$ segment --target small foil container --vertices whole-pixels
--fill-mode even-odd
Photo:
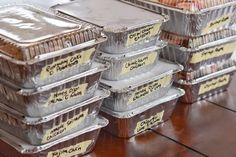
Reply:
[[[28,116],[34,117],[37,116],[44,116],[68,107],[83,101],[92,97],[94,94],[98,86],[99,80],[103,71],[107,69],[107,65],[102,64],[98,63],[93,63],[92,67],[87,71],[57,82],[44,86],[38,88],[30,89],[25,89],[21,88],[6,80],[0,78],[0,102],[1,102]]]
[[[134,51],[156,45],[159,36],[161,25],[169,19],[165,16],[146,11],[146,10],[129,5],[123,3],[118,1],[104,0],[97,0],[97,4],[95,6],[93,0],[79,0],[71,3],[63,4],[52,7],[56,11],[58,15],[68,16],[97,25],[104,28],[104,32],[108,38],[107,42],[101,43],[100,50],[107,53],[126,53]]]
[[[174,32],[177,34],[187,36],[197,36],[206,34],[230,27],[234,22],[236,18],[235,14],[236,10],[236,1],[232,0],[214,0],[192,1],[192,2],[180,0],[181,1],[172,0],[174,1],[166,0],[157,1],[151,0],[122,0],[122,1],[153,11],[157,13],[161,13],[169,16],[170,20],[163,25],[163,30],[170,32]]]
[[[213,63],[225,61],[231,58],[231,57],[233,53],[236,49],[236,33],[235,35],[222,39],[212,42],[207,43],[203,45],[193,48],[189,48],[183,47],[180,45],[168,44],[168,46],[164,48],[160,55],[160,57],[171,61],[176,62],[184,66],[184,71],[189,72],[197,70],[202,66],[205,66]]]
[[[221,70],[225,69],[229,67],[235,66],[236,65],[236,61],[232,59],[228,59],[230,60],[225,60],[227,61],[213,63],[205,66],[202,66],[197,70],[189,72],[182,71],[178,73],[177,74],[177,79],[180,80],[190,81],[204,76],[209,74],[214,73]]]
[[[153,127],[155,127],[168,120],[171,116],[175,107],[177,101],[179,97],[183,96],[185,92],[183,90],[175,88],[171,88],[165,96],[161,98],[156,99],[153,101],[149,103],[137,108],[127,112],[116,112],[104,107],[102,107],[100,114],[107,118],[110,122],[108,126],[104,128],[107,131],[116,136],[123,138],[128,138],[132,136],[140,133],[144,131]]]
[[[103,100],[103,106],[117,112],[123,112],[128,111],[141,106],[165,95],[171,87],[176,73],[182,70],[184,68],[180,65],[161,61],[159,61],[153,69],[145,73],[132,77],[128,79],[117,81],[112,81],[101,79],[101,86],[111,91],[111,96]]]
[[[22,140],[17,138],[3,130],[0,130],[0,144],[1,150],[0,148],[0,153],[7,157],[45,157],[66,156],[70,157],[75,156],[80,156],[86,154],[90,152],[94,149],[100,130],[108,124],[108,120],[99,116],[99,117],[95,119],[92,125],[81,130],[46,144],[35,146],[27,143]]]
[[[106,41],[106,37],[101,35],[101,28],[92,25],[84,22],[79,21],[73,22],[62,17],[59,17],[48,12],[42,11],[31,6],[17,5],[1,7],[0,18],[4,20],[0,21],[1,28],[0,33],[0,67],[1,65],[0,74],[10,80],[15,82],[20,86],[26,88],[34,88],[55,82],[88,70],[90,68],[95,55],[95,51],[102,42]]]
[[[0,103],[0,121],[1,123],[0,128],[25,141],[33,145],[39,145],[50,142],[77,131],[82,129],[92,124],[96,117],[100,109],[103,99],[109,96],[109,92],[105,90],[97,90],[93,97],[83,102],[67,108],[53,114],[42,117],[28,117],[5,105]]]
[[[129,78],[151,70],[155,66],[159,59],[159,55],[162,49],[162,48],[166,46],[166,43],[162,42],[161,41],[158,45],[147,48],[142,49],[138,51],[130,52],[132,53],[120,54],[109,54],[102,52],[98,52],[97,58],[101,61],[104,62],[108,62],[110,65],[108,70],[104,71],[102,78],[106,80],[111,80],[115,81]]]
[[[227,68],[219,71],[202,77],[191,81],[179,80],[175,83],[175,86],[179,87],[185,90],[186,92],[186,94],[182,97],[180,99],[181,102],[188,103],[193,103],[197,101],[205,98],[215,94],[223,91],[227,89],[232,79],[232,77],[236,70],[236,66],[232,66],[232,67]]]

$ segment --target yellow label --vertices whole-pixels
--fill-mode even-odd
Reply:
[[[134,133],[136,134],[144,131],[157,125],[162,122],[163,122],[164,110],[163,111],[156,114],[157,115],[152,116],[149,118],[141,121],[137,123]]]
[[[84,121],[85,117],[86,118],[88,114],[88,109],[85,109],[87,110],[83,111],[79,114],[70,119],[69,119],[65,122],[62,123],[56,126],[49,130],[47,130],[42,140],[42,143],[45,143],[52,140],[53,139],[75,128]]]
[[[70,88],[65,89],[61,91],[56,92],[51,94],[48,100],[47,106],[48,105],[52,105],[66,101],[76,97],[82,96],[84,95],[88,85],[86,82],[85,84],[81,84],[77,86],[74,86]]]
[[[126,46],[131,46],[136,43],[141,42],[139,41],[144,40],[153,36],[157,35],[159,33],[161,24],[157,24],[153,25],[147,26],[143,28],[128,35],[127,42]]]
[[[206,93],[210,91],[226,85],[229,83],[230,79],[230,75],[225,75],[221,77],[219,77],[217,78],[207,82],[206,83],[201,85],[199,91],[199,95]]]
[[[160,89],[161,88],[168,86],[171,82],[172,80],[172,76],[170,75],[168,76],[167,76],[163,78],[152,82],[147,85],[143,86],[140,88],[139,88],[133,92],[132,93],[130,98],[129,99],[128,104],[130,104],[140,99],[145,97],[150,94]]]
[[[136,70],[143,67],[154,63],[157,57],[157,52],[153,52],[149,54],[138,58],[136,59],[134,59],[123,64],[122,70],[121,74],[125,74],[131,71]]]
[[[86,152],[88,147],[92,144],[92,140],[88,140],[83,142],[82,142],[75,145],[73,145],[69,147],[64,148],[59,150],[48,152],[48,153],[47,157],[70,157],[78,155],[83,154]]]
[[[71,70],[69,69],[79,65],[83,64],[89,61],[91,57],[95,50],[95,48],[91,48],[91,49],[86,50],[79,53],[74,54],[73,56],[69,56],[63,59],[61,59],[52,63],[52,64],[46,66],[42,68],[41,75],[40,73],[40,78],[43,80],[55,75],[66,70]]]
[[[205,28],[203,29],[203,33],[205,34],[213,31],[224,26],[229,24],[230,23],[232,18],[232,14],[228,14],[224,15],[214,20],[209,22]]]
[[[228,54],[233,53],[236,48],[236,43],[229,43],[221,46],[219,46],[212,48],[196,53],[193,54],[191,59],[190,62],[190,63],[194,64],[195,63],[199,63],[199,62],[208,60],[213,58],[222,56]]]

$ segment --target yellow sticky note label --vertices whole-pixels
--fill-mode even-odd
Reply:
[[[44,67],[42,69],[40,76],[41,79],[43,80],[60,73],[61,72],[68,70],[70,70],[70,68],[87,63],[91,58],[92,54],[95,52],[95,48],[91,48],[91,49],[86,50],[79,53],[74,54],[73,56],[69,56],[67,57],[54,62],[51,64],[47,65]]]
[[[194,64],[197,63],[208,60],[213,58],[222,56],[228,54],[233,53],[235,51],[236,47],[236,43],[229,43],[224,45],[223,45],[208,49],[198,52],[193,54],[191,58],[190,63]]]
[[[77,86],[74,86],[70,88],[64,89],[64,90],[53,93],[51,93],[50,98],[49,96],[48,103],[45,105],[52,105],[66,101],[76,97],[82,96],[84,95],[88,85],[86,82],[85,84],[81,84]]]
[[[86,118],[88,114],[88,109],[85,109],[87,110],[81,112],[80,114],[76,115],[72,118],[68,119],[67,121],[60,124],[56,126],[49,130],[47,130],[43,138],[42,139],[42,143],[45,143],[54,139],[66,133],[75,128],[84,121],[85,117]]]
[[[141,41],[156,35],[158,34],[160,30],[161,24],[157,24],[153,25],[147,26],[143,28],[128,35],[127,42],[126,46],[128,47],[133,45]]]
[[[47,157],[70,157],[78,155],[83,154],[87,151],[88,147],[92,144],[92,140],[89,140],[82,142],[75,145],[54,151],[48,152],[48,153]]]
[[[206,93],[210,91],[226,85],[229,83],[230,79],[230,75],[225,75],[221,77],[219,77],[217,78],[207,82],[206,83],[201,85],[199,91],[199,95]]]
[[[154,63],[157,57],[157,52],[153,52],[147,55],[145,55],[141,57],[134,59],[123,64],[122,69],[122,70],[121,74],[125,74],[131,71],[133,71],[146,66]]]
[[[215,30],[216,29],[217,29],[229,24],[231,21],[233,14],[228,14],[224,15],[214,20],[209,22],[205,28],[203,29],[203,33],[206,34]]]
[[[150,94],[160,89],[161,88],[168,86],[171,83],[172,79],[172,75],[169,75],[165,77],[158,80],[152,82],[139,88],[132,92],[132,93],[129,99],[128,104],[130,104],[140,99],[145,97]]]
[[[157,115],[152,116],[149,118],[141,121],[137,123],[134,133],[136,134],[144,131],[157,125],[162,122],[163,122],[164,110],[163,111],[156,114]]]

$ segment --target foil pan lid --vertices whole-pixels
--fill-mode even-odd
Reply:
[[[179,64],[171,63],[166,61],[160,60],[155,66],[153,69],[145,73],[132,77],[131,78],[118,81],[113,81],[101,79],[101,86],[108,89],[113,92],[123,93],[124,92],[129,91],[140,86],[145,84],[149,82],[151,82],[169,75],[173,75],[173,74],[183,70],[183,66]]]
[[[42,11],[32,6],[20,5],[15,5],[13,6],[9,6],[1,7],[0,12],[0,26],[1,24],[0,33],[0,38],[17,45],[21,44],[25,44],[27,46],[43,40],[46,40],[63,34],[72,32],[77,31],[84,28],[82,24],[72,22],[49,13],[49,12]]]
[[[218,71],[202,77],[189,81],[183,80],[179,80],[175,82],[182,85],[193,85],[201,83],[208,80],[213,79],[220,76],[230,73],[235,72],[236,70],[236,66],[233,66],[229,67],[225,69]]]
[[[96,0],[96,2],[93,0],[78,0],[71,3],[63,4],[51,7],[57,11],[57,12],[66,14],[87,22],[100,26],[104,27],[104,31],[109,32],[123,32],[128,30],[146,26],[151,24],[162,23],[166,20],[164,16],[154,13],[123,3],[116,0]]]
[[[94,131],[102,128],[108,125],[108,120],[100,116],[98,116],[96,120],[94,120],[93,124],[92,124],[88,127],[85,128],[81,130],[71,134],[67,136],[65,136],[57,140],[55,140],[46,144],[35,146],[31,145],[16,137],[8,133],[1,129],[0,130],[0,140],[1,140],[8,144],[18,151],[19,153],[24,154],[33,154],[38,153],[45,150],[50,148],[58,144],[72,139],[84,134],[88,132]]]
[[[15,90],[18,94],[27,96],[32,95],[46,91],[51,90],[51,89],[62,85],[72,81],[77,80],[84,77],[98,73],[108,69],[109,64],[105,64],[94,62],[89,70],[62,80],[46,85],[42,86],[37,88],[27,89],[22,88],[7,80],[1,77],[0,78],[0,83],[1,83]]]
[[[117,53],[119,54],[111,54],[100,51],[97,52],[97,57],[100,59],[105,60],[110,62],[112,60],[119,60],[132,57],[139,55],[148,53],[149,52],[155,51],[159,51],[163,49],[167,44],[166,42],[160,41],[157,44],[157,45],[142,49],[136,51],[128,52],[130,53],[121,54]]]
[[[110,94],[111,93],[107,90],[103,89],[100,89],[96,91],[94,96],[91,98],[75,105],[71,106],[49,115],[41,117],[28,117],[23,114],[4,104],[0,103],[0,111],[12,117],[16,118],[23,123],[29,125],[36,125],[47,122],[56,118],[64,114],[74,110],[83,106],[89,105],[90,104],[108,97]]]
[[[150,109],[154,107],[167,102],[170,101],[177,99],[185,94],[185,91],[179,88],[176,88],[172,87],[165,96],[149,103],[134,109],[126,112],[116,112],[104,107],[101,108],[102,111],[112,116],[120,119],[124,119],[131,118]]]

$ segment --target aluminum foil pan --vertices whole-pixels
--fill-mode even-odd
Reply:
[[[40,145],[60,138],[74,132],[82,129],[92,124],[96,117],[100,109],[103,99],[109,96],[109,92],[105,90],[98,90],[93,97],[83,102],[67,108],[53,114],[42,117],[28,117],[3,104],[0,103],[0,121],[1,123],[0,128],[25,141],[33,145]]]
[[[108,37],[108,41],[101,44],[100,50],[104,52],[111,53],[125,53],[135,51],[144,48],[150,47],[155,45],[158,39],[161,27],[163,22],[167,21],[167,17],[150,12],[143,9],[137,8],[133,6],[125,4],[115,0],[97,0],[95,4],[93,0],[78,0],[71,3],[59,5],[52,7],[59,15],[63,14],[100,26],[104,27],[104,32]]]
[[[232,67],[227,68],[217,72],[210,74],[194,80],[190,81],[180,80],[175,83],[176,86],[184,89],[186,92],[185,96],[181,97],[180,100],[181,102],[188,103],[193,103],[199,100],[203,99],[212,95],[223,91],[227,89],[231,81],[232,77],[236,70],[236,66],[232,66]]]
[[[116,136],[124,138],[127,138],[140,133],[146,130],[159,125],[160,124],[168,120],[172,114],[175,107],[177,101],[179,97],[183,96],[185,92],[181,89],[171,88],[168,93],[164,97],[156,99],[153,101],[149,103],[137,108],[127,112],[115,112],[109,109],[103,107],[101,110],[100,114],[107,118],[110,122],[108,126],[104,129],[107,131]]]
[[[205,66],[202,66],[197,70],[189,72],[182,71],[182,72],[177,73],[177,79],[182,80],[190,81],[204,76],[209,74],[214,73],[221,70],[225,69],[229,67],[235,66],[236,65],[236,61],[232,59],[228,60],[225,60],[227,61],[213,63]]]
[[[154,46],[129,53],[123,54],[109,54],[102,52],[98,52],[97,58],[101,61],[110,63],[109,69],[104,72],[102,76],[103,79],[110,80],[120,80],[129,78],[140,74],[146,72],[150,70],[155,66],[159,59],[159,55],[162,49],[162,48],[166,46],[166,43],[162,42],[160,42],[155,46]]]
[[[82,73],[54,83],[48,85],[33,89],[24,89],[13,84],[1,78],[0,79],[0,102],[1,102],[28,116],[34,117],[37,116],[44,116],[68,107],[83,101],[89,98],[93,97],[95,91],[96,91],[102,71],[106,70],[107,66],[102,64],[94,63],[91,69],[87,71]]]
[[[108,123],[108,122],[105,118],[99,117],[93,122],[93,124],[92,125],[88,127],[76,132],[49,143],[37,146],[34,146],[27,143],[2,130],[0,130],[0,148],[1,146],[0,153],[2,154],[6,157],[55,157],[55,156],[59,157],[63,157],[67,156],[69,157],[76,156],[80,156],[84,154],[86,154],[92,151],[96,143],[101,128],[105,127]]]
[[[174,74],[182,70],[183,67],[180,65],[170,63],[161,61],[159,61],[153,69],[145,73],[124,80],[118,81],[110,81],[102,79],[101,82],[101,86],[111,91],[111,96],[105,99],[104,98],[103,106],[110,109],[114,111],[121,112],[128,111],[143,105],[163,96],[167,93],[171,86],[173,82],[174,78]]]
[[[232,36],[227,38],[226,38],[200,46],[196,48],[190,48],[190,49],[183,47],[171,44],[164,48],[163,51],[160,56],[165,59],[182,64],[184,67],[184,71],[191,71],[198,70],[201,66],[205,66],[209,64],[215,63],[219,61],[224,61],[230,59],[233,53],[236,49],[236,36]]]
[[[137,6],[142,7],[155,12],[165,14],[171,17],[169,21],[163,25],[163,30],[170,32],[174,32],[177,34],[187,36],[197,36],[210,33],[219,30],[230,27],[234,23],[236,18],[235,14],[236,10],[236,0],[212,0],[192,1],[192,2],[180,0],[181,4],[177,1],[171,1],[165,0],[157,1],[153,2],[153,0],[122,0],[122,1],[133,4]],[[178,6],[174,6],[170,3],[175,3],[177,2]],[[202,3],[201,5],[195,3]],[[199,9],[198,6],[202,6]]]

